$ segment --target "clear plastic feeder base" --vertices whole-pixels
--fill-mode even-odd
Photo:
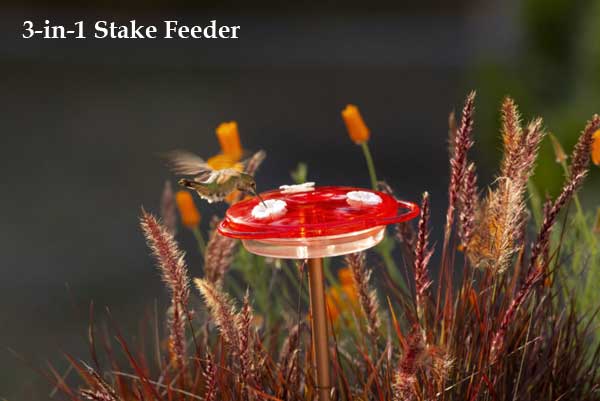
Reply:
[[[385,226],[377,226],[364,230],[338,235],[302,238],[280,238],[258,239],[246,239],[242,240],[244,247],[250,252],[259,255],[268,257],[290,259],[306,259],[338,256],[365,250],[378,244],[384,238]]]

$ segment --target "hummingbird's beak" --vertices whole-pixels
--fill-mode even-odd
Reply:
[[[268,207],[263,199],[258,193],[256,190],[252,190],[252,191],[256,197],[258,197],[261,202],[265,208],[269,208]]]

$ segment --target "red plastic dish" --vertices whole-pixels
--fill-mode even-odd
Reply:
[[[242,239],[249,251],[266,256],[296,258],[331,256],[353,252],[373,246],[383,238],[384,226],[409,220],[417,216],[420,208],[413,203],[396,200],[391,196],[382,192],[350,187],[318,187],[305,192],[288,193],[278,190],[262,193],[263,200],[278,199],[286,202],[286,213],[278,217],[259,219],[252,216],[252,209],[260,203],[257,197],[240,202],[230,207],[218,228],[219,232],[225,236]],[[374,193],[381,198],[381,202],[375,205],[350,205],[345,194],[352,191],[361,191]]]
[[[273,199],[279,199],[285,201],[287,205],[287,212],[280,217],[265,219],[257,219],[252,216],[252,209],[259,204],[258,198],[252,198],[235,204],[227,210],[225,218],[217,229],[221,234],[230,237],[242,239],[291,238],[309,238],[345,234],[363,230],[374,227],[397,223],[409,220],[417,216],[420,208],[414,203],[396,200],[391,196],[382,192],[350,187],[317,187],[310,191],[297,193],[284,193],[280,190],[269,191],[261,194],[264,200]],[[361,191],[374,193],[382,199],[381,203],[371,206],[351,206],[347,201],[346,194],[352,191]],[[403,212],[398,214],[399,208]]]

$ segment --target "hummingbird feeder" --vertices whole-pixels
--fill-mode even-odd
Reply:
[[[316,383],[320,401],[329,401],[331,386],[327,325],[327,309],[325,297],[325,282],[323,274],[323,258],[363,251],[376,245],[384,238],[386,225],[407,221],[417,216],[420,210],[416,204],[398,200],[385,193],[358,188],[332,186],[316,188],[308,184],[288,186],[261,194],[262,202],[256,197],[235,204],[227,210],[225,218],[218,227],[218,231],[224,236],[241,239],[244,246],[249,252],[266,257],[308,260],[310,307],[312,322],[313,356],[316,367]]]

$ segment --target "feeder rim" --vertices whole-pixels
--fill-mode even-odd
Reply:
[[[334,227],[338,234],[348,234],[379,226],[394,224],[410,220],[418,216],[420,210],[418,205],[414,203],[397,199],[386,193],[366,189],[351,187],[337,187],[326,186],[315,188],[318,190],[327,190],[331,189],[352,191],[356,190],[372,192],[396,204],[398,209],[395,214],[391,216],[367,216],[358,223],[356,221],[340,222],[333,223],[329,222],[318,224],[311,224],[309,228],[311,232],[319,231],[328,232]],[[303,235],[296,235],[290,236],[290,231],[288,227],[263,225],[259,228],[257,223],[256,231],[241,230],[236,228],[236,223],[226,216],[217,227],[220,234],[229,237],[240,239],[273,239],[278,238],[297,239],[301,239],[325,237],[330,237],[332,234],[318,235],[311,234]],[[277,190],[265,192],[261,195],[265,196],[274,195],[281,192]],[[243,202],[257,202],[254,198]],[[237,204],[230,208],[236,208]]]

